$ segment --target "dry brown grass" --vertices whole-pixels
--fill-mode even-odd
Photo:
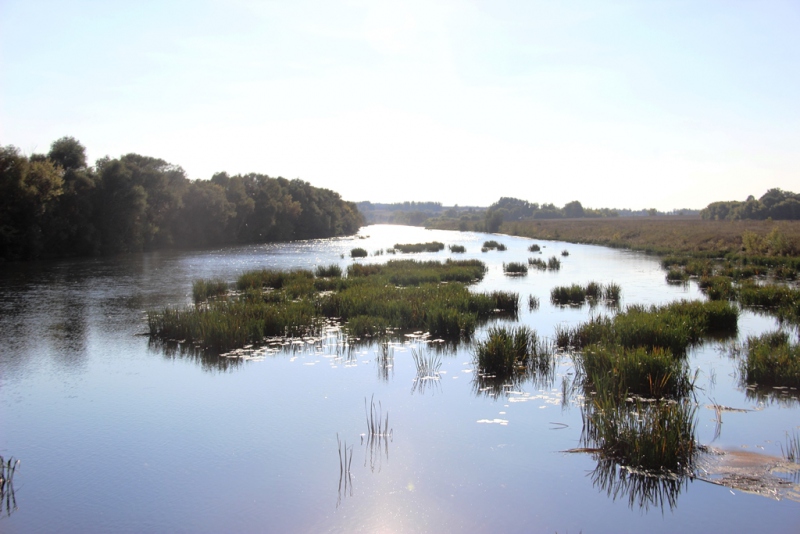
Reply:
[[[752,232],[763,238],[776,228],[786,237],[793,255],[800,254],[800,221],[713,221],[697,219],[659,218],[637,218],[546,220],[507,222],[501,226],[500,233],[543,239],[602,245],[618,248],[625,248],[662,254],[688,253],[694,255],[720,255],[743,252],[742,236],[746,232]]]

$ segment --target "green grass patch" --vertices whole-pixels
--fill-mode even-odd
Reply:
[[[524,264],[520,262],[510,262],[508,263],[503,263],[503,273],[510,275],[526,275],[528,271],[528,267]]]
[[[229,289],[229,285],[226,281],[217,279],[211,280],[198,279],[193,282],[192,289],[193,299],[196,304],[198,304],[207,300],[212,297],[226,295]]]
[[[445,248],[445,246],[442,242],[434,242],[407,244],[395,244],[394,249],[403,253],[439,252]]]
[[[317,277],[324,278],[341,278],[343,272],[340,266],[336,264],[332,264],[327,266],[320,265],[316,267],[315,274]]]
[[[535,331],[526,326],[512,328],[494,327],[489,330],[487,338],[477,343],[475,349],[475,362],[481,373],[493,375],[497,377],[506,377],[531,368],[549,368],[553,359],[553,352],[549,344],[538,336]]]
[[[358,258],[367,257],[369,252],[365,249],[360,247],[356,247],[356,248],[351,249],[350,254],[351,258]]]
[[[756,337],[749,337],[746,344],[746,357],[740,361],[740,371],[744,381],[749,384],[772,387],[800,387],[800,345],[791,343],[788,334],[779,331]]]

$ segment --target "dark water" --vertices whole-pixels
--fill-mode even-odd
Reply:
[[[0,532],[346,532],[493,531],[534,532],[797,532],[800,528],[800,504],[786,499],[778,501],[690,479],[641,500],[643,488],[603,482],[590,455],[559,452],[579,446],[582,416],[574,398],[562,404],[561,378],[573,371],[564,357],[552,383],[523,383],[495,396],[476,385],[470,345],[461,344],[454,352],[412,337],[383,349],[375,346],[343,351],[334,336],[250,361],[215,360],[150,345],[146,332],[145,310],[189,303],[193,278],[235,279],[244,270],[266,267],[290,268],[351,262],[346,253],[358,245],[372,252],[400,242],[439,241],[467,246],[466,256],[486,260],[491,270],[477,289],[508,289],[520,292],[523,310],[518,320],[551,337],[556,325],[584,321],[592,310],[551,307],[548,296],[553,285],[614,281],[622,285],[624,303],[661,303],[681,298],[702,298],[695,286],[668,286],[655,258],[598,247],[546,242],[541,258],[557,255],[563,260],[561,272],[532,272],[524,279],[503,276],[502,261],[527,261],[529,240],[491,235],[508,246],[508,252],[479,253],[486,235],[385,226],[362,229],[367,239],[342,239],[192,252],[161,252],[110,259],[4,266],[0,274],[0,454],[23,460],[14,478],[15,507],[3,508]],[[690,356],[692,368],[699,368],[698,442],[780,455],[779,445],[800,422],[796,390],[766,402],[750,398],[737,382],[736,364],[717,343],[708,343]],[[389,415],[391,435],[372,443],[366,438],[365,400],[373,397]],[[440,351],[440,379],[418,382],[411,350],[430,355]],[[774,320],[745,312],[740,319],[740,338],[776,327]],[[350,476],[341,477],[337,436],[353,448]],[[711,402],[753,411],[725,414],[720,432]],[[526,304],[530,293],[541,298],[541,309],[529,313]],[[446,252],[412,256],[421,259],[450,257]],[[386,261],[394,256],[384,255],[361,261]]]

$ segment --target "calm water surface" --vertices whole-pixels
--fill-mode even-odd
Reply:
[[[193,278],[233,279],[252,268],[311,268],[320,264],[350,264],[349,250],[358,245],[372,252],[400,244],[435,240],[467,246],[465,257],[486,261],[490,271],[475,290],[500,289],[518,291],[523,307],[518,320],[551,338],[557,324],[575,324],[604,309],[552,307],[548,298],[554,285],[618,282],[623,288],[623,304],[662,303],[683,298],[703,298],[695,286],[668,286],[656,258],[620,250],[544,241],[542,259],[558,254],[563,266],[559,272],[530,272],[526,278],[509,278],[502,274],[502,261],[527,261],[531,240],[506,236],[424,230],[410,227],[376,226],[362,228],[361,237],[188,252],[160,252],[114,258],[3,266],[0,275],[0,454],[23,460],[14,480],[16,508],[3,509],[0,532],[418,532],[422,531],[597,532],[798,532],[800,504],[789,500],[776,501],[699,481],[687,481],[671,494],[675,505],[629,503],[629,493],[592,482],[596,461],[587,455],[560,452],[580,445],[581,414],[574,399],[562,402],[561,378],[572,374],[569,358],[563,358],[552,383],[527,383],[496,396],[477,387],[470,345],[449,349],[412,338],[390,345],[387,365],[381,365],[381,349],[375,346],[343,351],[335,336],[253,361],[205,358],[151,345],[146,333],[145,311],[190,303]],[[738,386],[735,363],[717,343],[708,343],[691,354],[692,369],[699,368],[698,441],[703,444],[780,455],[779,444],[800,422],[796,391],[765,403],[751,398]],[[390,437],[377,443],[365,439],[365,400],[373,397],[389,415]],[[412,350],[441,353],[440,379],[417,382]],[[740,319],[739,338],[776,328],[774,320],[745,312]],[[338,435],[353,450],[350,477],[340,478]],[[719,435],[711,402],[754,411],[725,414]],[[506,244],[509,251],[480,253],[480,244],[490,237]],[[540,310],[527,311],[528,294],[540,297]],[[449,251],[411,257],[445,260]],[[382,254],[359,261],[380,263],[394,257]]]

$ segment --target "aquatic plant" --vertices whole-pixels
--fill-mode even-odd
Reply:
[[[745,384],[757,384],[761,386],[778,387],[800,387],[800,345],[790,343],[788,333],[777,331],[756,337],[752,336],[747,338],[745,359],[740,360],[740,372]]]
[[[388,410],[384,420],[383,416],[381,403],[379,402],[377,406],[374,402],[374,394],[370,400],[370,404],[368,408],[366,397],[365,398],[365,412],[367,427],[367,434],[371,436],[388,436],[392,432],[389,428],[388,422],[389,418]]]
[[[435,242],[408,244],[395,244],[393,248],[398,251],[405,253],[435,252],[439,252],[446,247],[442,242]]]
[[[553,256],[554,257],[549,258],[547,264],[548,269],[555,270],[560,270],[561,266],[561,262],[560,261],[557,257]]]
[[[356,248],[351,249],[350,254],[351,258],[356,258],[367,257],[369,252],[365,249],[360,247],[356,247]]]
[[[482,252],[483,249],[492,250],[505,251],[506,247],[504,244],[500,243],[495,240],[484,241],[482,248]]]
[[[587,299],[596,301],[600,299],[603,295],[603,289],[602,285],[596,282],[592,281],[587,284],[585,289],[586,297]]]
[[[603,293],[603,298],[608,301],[614,303],[618,303],[621,297],[621,285],[611,282],[604,286]]]
[[[228,291],[229,285],[226,281],[218,279],[209,280],[205,279],[200,279],[193,281],[192,288],[193,299],[196,304],[203,302],[214,296],[225,295]]]
[[[619,402],[615,398],[598,396],[587,403],[582,411],[583,423],[581,441],[586,447],[595,449],[605,458],[613,460],[621,465],[647,471],[651,474],[682,474],[691,472],[697,450],[695,439],[696,423],[696,407],[688,402],[663,401],[659,402],[644,402],[637,400],[631,403]]]
[[[331,264],[327,266],[319,265],[316,267],[315,274],[317,277],[326,278],[341,278],[343,272],[341,268],[338,264]]]
[[[531,311],[539,308],[540,306],[540,301],[538,297],[534,295],[529,295],[528,300],[528,305],[529,311]]]
[[[464,253],[466,252],[466,248],[462,245],[451,245],[450,244],[449,249],[452,253]]]
[[[688,365],[685,360],[676,358],[666,349],[659,347],[648,350],[642,347],[630,348],[615,346],[593,345],[573,355],[573,360],[580,376],[584,376],[584,385],[602,396],[611,396],[618,399],[623,399],[631,395],[658,399],[666,397],[679,398],[689,394],[693,388],[693,383],[688,374]]]
[[[561,252],[561,254],[564,258],[565,257],[569,256],[569,251],[565,249]]]
[[[800,436],[795,430],[790,437],[788,431],[786,434],[786,447],[785,451],[781,443],[781,449],[783,457],[788,461],[796,463],[800,463]]]
[[[552,350],[548,344],[537,335],[535,331],[526,326],[514,327],[516,328],[493,327],[489,330],[487,338],[477,343],[475,347],[475,362],[481,372],[501,377],[508,376],[523,369],[529,368],[549,367],[553,356]]]
[[[539,258],[529,258],[528,261],[529,266],[531,266],[541,270],[546,270],[547,268],[547,263],[541,259]]]
[[[584,303],[586,298],[586,289],[578,284],[573,284],[569,286],[556,286],[551,291],[551,303],[555,305],[579,305]]]
[[[15,472],[21,461],[17,460],[10,456],[7,460],[0,454],[0,513],[4,511],[8,516],[17,509],[13,481]]]
[[[684,282],[688,280],[689,276],[683,269],[675,268],[670,268],[667,273],[666,278],[667,282]]]
[[[528,249],[531,252],[540,252],[541,249],[539,245],[537,244],[533,244],[529,246]]]
[[[505,274],[514,275],[523,275],[527,274],[528,270],[527,266],[520,262],[511,262],[507,263],[503,263],[503,270]]]

